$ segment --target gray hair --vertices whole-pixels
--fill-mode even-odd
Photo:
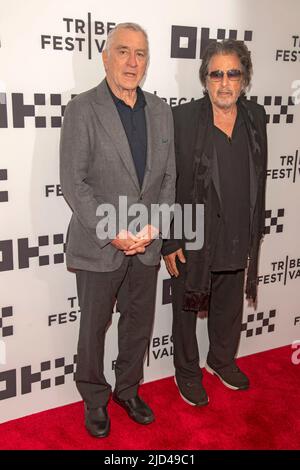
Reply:
[[[131,22],[123,22],[125,23],[120,23],[118,24],[108,33],[105,46],[105,50],[107,50],[108,54],[115,34],[115,33],[121,29],[128,29],[133,31],[140,32],[144,35],[146,42],[147,55],[149,58],[149,45],[148,36],[146,32],[139,24]]]
[[[239,41],[231,39],[216,42],[211,42],[206,49],[203,56],[202,61],[199,72],[200,82],[206,90],[206,81],[207,79],[209,62],[214,55],[221,54],[225,55],[236,54],[241,62],[243,75],[243,79],[244,89],[249,89],[251,84],[251,79],[253,71],[251,57],[250,53],[246,45],[243,41]],[[241,93],[244,94],[244,91]]]

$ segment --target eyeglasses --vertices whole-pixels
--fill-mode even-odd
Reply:
[[[226,74],[227,74],[228,79],[231,81],[237,81],[241,79],[242,74],[241,70],[237,69],[230,69],[225,72],[221,70],[219,70],[211,71],[208,75],[212,81],[216,82],[220,82],[223,78],[225,73]]]

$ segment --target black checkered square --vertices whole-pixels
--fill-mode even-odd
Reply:
[[[277,106],[280,106],[282,103],[282,96],[275,96],[274,100],[274,104]]]
[[[44,106],[46,103],[45,94],[40,93],[36,93],[35,95],[34,93],[34,105],[39,106]]]
[[[54,128],[60,128],[62,126],[62,122],[63,112],[61,108],[61,116],[52,116],[51,119],[51,127]]]
[[[51,94],[50,97],[50,101],[51,105],[60,106],[61,104],[61,94]]]
[[[242,323],[241,331],[244,332],[247,338],[260,335],[264,333],[270,333],[274,332],[275,328],[275,324],[270,321],[276,317],[276,311],[277,310],[273,309],[268,312],[258,312],[255,316],[255,314],[248,315],[246,322]]]
[[[41,371],[43,371],[50,370],[51,366],[51,362],[49,361],[45,361],[41,363]]]
[[[226,35],[226,30],[224,29],[218,29],[217,32],[217,40],[224,40]]]
[[[265,96],[264,99],[264,103],[262,103],[266,106],[270,106],[272,102],[272,97],[270,96]],[[257,103],[257,100],[256,101]]]
[[[244,41],[252,41],[252,37],[253,33],[254,32],[246,30],[244,33]]]
[[[3,325],[7,322],[3,319],[14,316],[13,315],[13,307],[11,306],[5,306],[7,307],[2,307],[0,310],[0,336],[5,337],[11,336],[14,334],[13,327],[12,325]]]
[[[287,114],[288,107],[287,105],[284,105],[280,106],[280,115]]]
[[[42,116],[37,116],[39,117],[35,117],[35,127],[38,128],[46,128],[46,117]]]
[[[283,231],[283,226],[281,218],[283,218],[285,213],[285,209],[281,208],[273,211],[271,210],[266,210],[265,213],[265,226],[264,233],[266,234],[270,234],[272,229],[274,234],[275,233],[282,233]]]

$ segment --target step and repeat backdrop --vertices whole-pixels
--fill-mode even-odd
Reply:
[[[212,5],[203,0],[141,2],[132,0],[127,5],[121,0],[112,2],[61,0],[0,0],[0,422],[80,400],[74,381],[77,339],[80,315],[74,274],[66,272],[64,246],[70,211],[62,196],[59,180],[59,141],[65,106],[73,96],[97,85],[104,77],[101,55],[109,31],[119,22],[132,21],[140,24],[148,31],[150,44],[150,62],[143,88],[158,95],[172,106],[202,97],[198,74],[203,52],[209,42],[229,38],[244,40],[251,51],[254,67],[253,85],[247,97],[265,106],[268,117],[269,154],[265,235],[261,250],[258,303],[256,310],[245,301],[239,356],[246,355],[292,343],[300,339],[300,254],[299,240],[300,122],[300,30],[299,25],[300,3],[296,0],[250,0],[216,0]],[[162,264],[159,274],[155,320],[152,337],[145,360],[145,382],[173,375],[172,355],[170,278]],[[114,366],[117,353],[117,325],[119,314],[115,312],[106,339],[105,368],[108,380],[114,385]],[[198,319],[198,331],[202,366],[208,349],[206,319]]]

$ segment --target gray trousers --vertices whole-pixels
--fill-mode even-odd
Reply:
[[[221,369],[233,364],[235,355],[238,347],[241,331],[242,315],[243,311],[244,283],[245,269],[235,271],[211,272],[211,294],[208,317],[209,352],[207,358],[209,365],[216,369]],[[199,364],[199,352],[196,334],[197,313],[182,310],[182,306],[184,290],[185,266],[178,261],[180,274],[179,278],[172,278],[173,326],[172,330],[174,350],[174,363],[177,375],[183,378],[191,379],[202,377],[202,373]]]
[[[106,405],[110,397],[111,387],[104,377],[104,347],[106,330],[111,320],[113,308],[116,298],[120,317],[118,325],[118,355],[115,366],[116,383],[115,391],[120,398],[125,400],[136,396],[140,380],[143,378],[143,367],[144,357],[151,334],[155,309],[155,300],[158,266],[147,266],[140,262],[137,256],[125,257],[121,267],[112,272],[95,272],[79,270],[76,274],[78,296],[81,313],[76,372],[75,377],[77,387],[79,392],[89,408],[95,408]]]

